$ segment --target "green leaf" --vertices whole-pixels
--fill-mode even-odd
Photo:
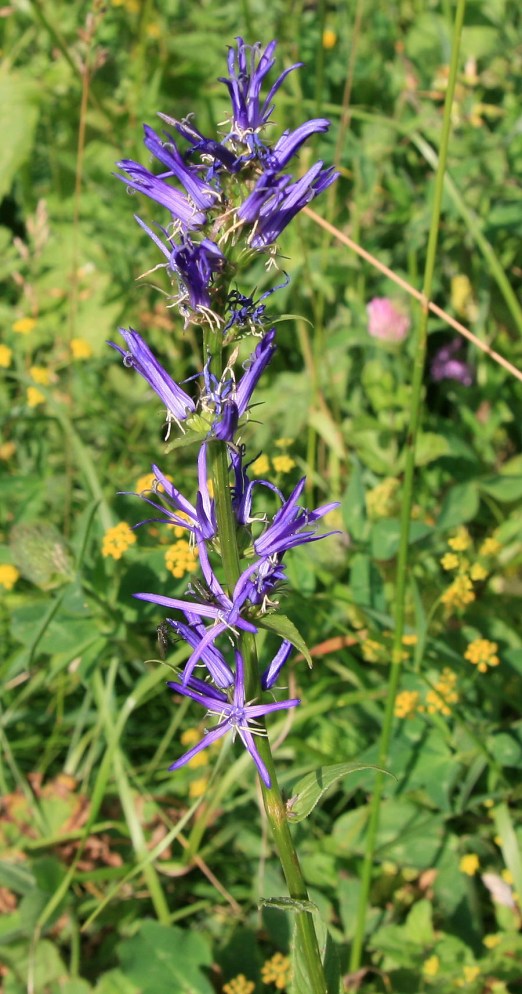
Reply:
[[[508,503],[516,501],[522,498],[522,475],[507,475],[503,476],[494,476],[479,480],[478,485],[481,490],[498,501]]]
[[[287,616],[280,614],[275,614],[271,615],[266,615],[255,620],[258,626],[274,632],[290,642],[304,656],[310,668],[313,668],[313,661],[307,646],[295,625]]]
[[[327,927],[318,914],[315,914],[313,920],[319,946],[321,958],[324,970],[328,994],[340,994],[345,989],[342,985],[339,960],[336,948]],[[314,989],[308,973],[301,936],[296,924],[294,929],[291,958],[292,962],[292,977],[289,989],[292,994],[308,994]]]
[[[320,767],[300,780],[293,788],[293,795],[287,805],[289,820],[294,823],[304,820],[315,807],[321,798],[332,785],[352,773],[368,770],[384,773],[388,772],[375,766],[343,763]]]
[[[131,938],[122,942],[118,947],[122,968],[125,976],[137,985],[142,994],[214,994],[214,988],[202,971],[201,967],[210,967],[212,960],[211,951],[203,936],[195,932],[190,932],[146,920],[141,923],[139,931]]]
[[[104,974],[100,979],[94,989],[93,994],[139,994],[139,989],[123,972],[118,969],[113,969]]]
[[[471,520],[476,516],[479,506],[479,496],[476,481],[470,481],[453,486],[446,495],[443,501],[440,513],[438,516],[436,525],[437,531],[449,530]]]
[[[299,913],[304,911],[312,913],[319,911],[317,907],[313,902],[306,900],[298,900],[283,896],[281,897],[262,898],[259,903],[259,907],[264,907],[289,912]]]
[[[35,83],[18,75],[3,74],[0,78],[0,133],[10,138],[1,142],[0,149],[0,201],[9,192],[20,167],[28,158],[32,150],[33,136],[38,117],[38,103],[40,90]]]
[[[400,538],[400,520],[393,518],[376,521],[371,530],[371,550],[373,558],[379,561],[386,561],[394,558],[398,550]],[[419,542],[432,532],[432,527],[418,521],[412,521],[410,524],[409,545]]]
[[[352,467],[348,488],[342,500],[341,507],[343,519],[350,536],[357,541],[361,541],[365,537],[366,523],[365,491],[362,479],[362,473],[360,464],[358,460],[353,460]]]

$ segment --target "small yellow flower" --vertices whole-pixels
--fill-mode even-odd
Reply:
[[[480,968],[477,966],[468,966],[463,966],[463,975],[462,980],[457,982],[461,986],[471,983],[480,975]]]
[[[403,635],[402,640],[403,645],[408,646],[412,646],[417,644],[418,639],[416,633],[407,633]]]
[[[470,642],[465,653],[465,659],[477,666],[479,672],[486,673],[489,667],[494,667],[500,665],[500,660],[497,654],[498,648],[498,643],[489,640],[480,638]]]
[[[284,437],[277,439],[274,443],[276,447],[281,449],[285,449],[292,445],[294,440],[291,438]]]
[[[468,576],[464,575],[459,575],[442,595],[441,600],[444,605],[450,610],[454,609],[459,610],[464,609],[467,605],[475,600],[475,594],[473,588],[472,582]]]
[[[472,321],[476,321],[478,316],[478,311],[477,306],[473,298],[473,293],[471,284],[469,279],[465,274],[460,274],[453,277],[451,281],[451,302],[456,313],[467,318]]]
[[[255,984],[246,978],[244,974],[239,974],[234,978],[222,987],[223,994],[252,994],[255,988]]]
[[[434,977],[438,974],[440,966],[440,960],[437,955],[433,954],[424,963],[422,970],[423,975],[429,977]]]
[[[371,518],[378,518],[389,517],[394,513],[396,505],[395,495],[399,487],[399,481],[395,478],[391,477],[383,480],[372,489],[368,491],[365,496],[365,501],[368,513]]]
[[[119,560],[127,549],[137,541],[136,536],[126,521],[119,524],[107,530],[103,538],[102,549],[102,556],[106,558],[109,557]]]
[[[187,531],[185,527],[179,524],[168,525],[168,527],[171,528],[176,538],[181,538],[186,536]],[[181,511],[176,511],[177,518],[184,520],[190,521],[189,515],[185,512]],[[159,492],[162,492],[162,488],[160,485]]]
[[[439,712],[446,716],[451,714],[451,709],[450,705],[457,703],[459,699],[459,695],[456,689],[457,676],[453,671],[448,668],[444,668],[443,672],[433,689],[428,692],[426,696],[426,708],[429,714],[434,714]]]
[[[32,408],[37,406],[45,402],[45,397],[40,390],[32,386],[28,386],[26,393],[28,406]]]
[[[47,368],[38,366],[32,366],[29,371],[31,377],[37,384],[46,386],[49,385],[51,378],[50,372]]]
[[[13,323],[12,328],[13,332],[24,335],[31,333],[36,325],[36,320],[30,317],[26,317],[17,320]]]
[[[181,735],[180,740],[181,744],[190,747],[194,745],[198,742],[200,737],[198,730],[194,728],[191,728],[184,731]]]
[[[419,692],[404,690],[398,694],[395,703],[395,708],[394,712],[396,717],[401,718],[411,718],[417,709],[419,701]]]
[[[135,490],[137,494],[141,494],[154,489],[155,476],[153,472],[145,474],[139,477],[135,485]]]
[[[192,781],[189,786],[189,797],[194,800],[204,795],[207,789],[209,781],[207,777],[201,777]],[[193,764],[193,760],[187,765],[192,766]]]
[[[14,454],[16,450],[16,444],[11,441],[7,441],[7,442],[0,444],[0,459],[4,461],[9,461]]]
[[[324,29],[322,39],[322,44],[323,48],[328,50],[333,48],[336,44],[337,40],[337,36],[335,31],[331,29]]]
[[[296,466],[296,462],[289,456],[287,454],[279,456],[274,456],[272,460],[273,465],[274,469],[277,473],[288,473]]]
[[[93,354],[92,348],[89,342],[82,338],[72,338],[70,342],[70,348],[73,359],[84,360],[91,358]]]
[[[476,562],[471,565],[470,570],[470,577],[472,581],[476,582],[481,581],[487,578],[488,573],[484,566],[478,562]]]
[[[448,544],[454,552],[466,551],[471,545],[471,539],[469,533],[466,528],[461,528],[457,534],[448,541]]]
[[[362,641],[361,648],[363,659],[368,662],[376,662],[383,661],[385,651],[383,645],[375,640],[367,638]]]
[[[0,586],[9,591],[13,588],[20,576],[19,570],[14,565],[8,564],[0,564]]]
[[[473,876],[477,871],[479,867],[479,857],[475,854],[467,854],[462,856],[459,862],[459,870],[466,875]]]
[[[483,944],[489,949],[494,949],[499,945],[502,940],[502,936],[497,933],[492,933],[484,936],[483,940]]]
[[[262,967],[261,972],[261,977],[264,984],[268,984],[273,983],[277,990],[284,990],[290,978],[290,961],[289,957],[277,952],[271,959],[266,961]]]
[[[0,344],[0,367],[4,368],[8,368],[11,364],[12,358],[12,349],[5,345]]]
[[[251,464],[250,469],[254,476],[260,476],[266,474],[269,470],[270,466],[268,457],[264,454],[262,454]]]
[[[501,872],[501,876],[505,883],[512,886],[514,882],[513,874],[508,868],[504,868]],[[499,844],[501,843],[496,843]]]
[[[198,569],[197,562],[198,550],[194,547],[185,539],[180,539],[167,549],[165,555],[165,561],[167,568],[175,578],[181,578],[187,573],[193,572]]]
[[[497,555],[501,548],[501,544],[497,539],[492,536],[486,538],[480,547],[479,551],[479,555],[485,557],[491,557]]]
[[[453,552],[449,552],[444,555],[440,561],[441,565],[444,570],[448,571],[453,570],[458,568],[459,564],[459,557]]]
[[[162,35],[162,30],[160,26],[157,22],[148,22],[146,26],[146,33],[149,38],[154,40],[159,39]]]

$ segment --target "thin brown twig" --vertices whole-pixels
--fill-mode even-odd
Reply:
[[[312,220],[382,273],[419,301],[423,307],[441,318],[464,337],[470,341],[479,349],[517,378],[522,382],[522,371],[478,338],[467,328],[441,308],[432,302],[427,300],[423,293],[412,286],[342,232],[311,209],[305,206],[304,211]]]

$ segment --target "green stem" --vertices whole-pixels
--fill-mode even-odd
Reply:
[[[409,537],[415,465],[416,444],[422,405],[422,386],[427,339],[428,308],[423,306],[420,315],[417,344],[414,362],[410,416],[410,429],[406,444],[405,472],[401,515],[395,602],[395,626],[390,675],[384,720],[379,746],[377,765],[384,768],[387,763],[392,732],[395,702],[401,673],[402,649],[405,615]],[[460,40],[465,8],[465,0],[458,0],[454,24],[451,63],[447,89],[432,213],[425,268],[423,291],[426,300],[430,300],[435,266],[439,225],[451,124],[451,112],[458,67]],[[350,969],[353,973],[360,967],[373,864],[377,841],[381,801],[384,784],[384,774],[377,774],[370,810],[356,926],[350,961]]]

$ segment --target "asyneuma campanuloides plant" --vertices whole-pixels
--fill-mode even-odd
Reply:
[[[190,645],[190,655],[179,679],[167,683],[173,693],[191,698],[215,719],[198,744],[174,761],[169,769],[176,770],[207,746],[228,733],[239,737],[256,765],[260,777],[265,805],[292,899],[306,901],[307,894],[288,827],[265,727],[265,715],[300,704],[298,699],[274,701],[273,688],[292,650],[292,643],[284,637],[274,659],[259,667],[254,636],[270,616],[270,629],[277,631],[278,589],[285,578],[284,554],[292,548],[327,536],[316,534],[315,523],[336,506],[333,501],[311,511],[299,505],[305,482],[302,478],[287,499],[270,480],[249,479],[249,463],[241,435],[257,383],[276,351],[276,329],[268,327],[266,299],[288,282],[279,271],[273,288],[260,295],[241,293],[233,284],[262,252],[268,268],[278,269],[276,239],[297,213],[335,180],[335,172],[318,161],[297,180],[286,169],[310,135],[328,130],[328,120],[313,119],[269,142],[267,138],[275,95],[294,64],[281,73],[263,98],[260,91],[274,63],[275,44],[247,46],[240,37],[228,56],[228,77],[222,79],[230,94],[231,112],[223,138],[206,138],[189,119],[179,121],[160,114],[168,129],[159,134],[145,125],[144,145],[160,166],[157,173],[131,160],[119,161],[119,179],[163,208],[162,220],[151,229],[139,216],[135,218],[155,244],[175,288],[172,301],[187,325],[198,325],[203,331],[203,367],[193,389],[185,389],[167,373],[138,331],[120,329],[124,345],[110,343],[122,354],[124,365],[132,368],[145,379],[165,405],[168,435],[175,427],[198,446],[198,489],[193,502],[182,494],[159,467],[153,466],[156,486],[145,499],[157,520],[187,529],[198,552],[203,581],[193,584],[181,599],[143,591],[134,595],[169,611],[162,623]],[[310,912],[299,910],[296,917],[302,955],[313,993],[327,990]],[[279,507],[271,519],[255,514],[256,487],[271,491]],[[259,339],[247,362],[238,368],[236,341],[249,335]]]

